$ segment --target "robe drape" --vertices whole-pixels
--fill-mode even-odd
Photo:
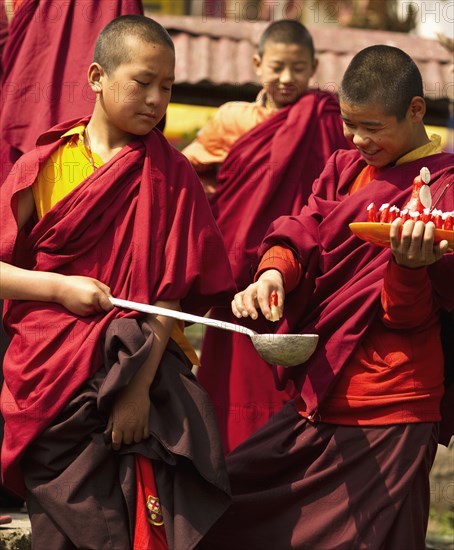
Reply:
[[[17,236],[17,192],[32,185],[40,166],[63,141],[61,134],[85,120],[62,124],[42,136],[37,149],[21,158],[2,188],[1,207],[2,259],[30,269],[91,276],[110,286],[113,296],[149,303],[159,300],[180,300],[182,309],[202,313],[212,305],[226,300],[234,291],[230,270],[220,234],[215,224],[196,174],[185,158],[168,144],[159,131],[152,131],[146,138],[133,140],[110,161],[102,166],[59,202],[35,226],[26,228]],[[115,309],[106,314],[81,318],[75,316],[58,304],[26,301],[8,302],[4,323],[11,340],[4,362],[5,382],[2,395],[2,408],[6,423],[2,457],[4,483],[10,489],[20,493],[22,489],[19,461],[24,450],[55,418],[78,388],[103,365],[102,343],[107,329],[114,318],[138,318],[141,314]]]
[[[349,148],[343,135],[338,103],[332,94],[311,89],[296,104],[282,109],[238,140],[232,148],[218,175],[218,189],[210,201],[218,225],[223,236],[238,289],[242,291],[252,280],[252,268],[256,263],[257,250],[270,223],[280,216],[299,213],[306,202],[314,181],[320,173],[330,155],[339,148]],[[230,451],[272,416],[292,394],[277,391],[270,366],[258,356],[249,339],[242,335],[208,329],[204,338],[199,379],[211,396],[216,410],[225,451]],[[241,319],[241,324],[247,325],[259,332],[274,332],[274,326],[264,320],[253,323]],[[231,322],[238,322],[228,307],[214,309],[210,316]]]

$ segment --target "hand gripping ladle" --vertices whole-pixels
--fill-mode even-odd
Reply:
[[[146,304],[111,297],[110,300],[114,306],[146,313],[165,316],[193,323],[197,323],[216,328],[235,332],[249,336],[257,352],[267,363],[289,367],[296,366],[308,360],[315,350],[318,342],[318,335],[314,334],[260,334],[248,328],[232,323],[185,313],[183,312]]]

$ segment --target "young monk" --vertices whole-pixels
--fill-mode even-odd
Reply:
[[[443,366],[453,366],[453,357],[444,356],[440,330],[448,344],[453,342],[454,295],[453,291],[454,255],[446,240],[434,243],[434,224],[397,219],[390,227],[390,249],[358,239],[349,229],[349,223],[367,220],[366,208],[370,202],[394,204],[402,208],[410,198],[413,180],[424,166],[431,172],[430,190],[437,208],[447,212],[454,209],[454,155],[441,152],[438,136],[427,137],[424,126],[425,105],[421,75],[409,55],[394,47],[377,45],[359,52],[351,61],[341,84],[340,102],[345,134],[358,150],[335,152],[316,183],[308,204],[298,216],[285,216],[274,222],[261,247],[256,281],[234,297],[232,308],[237,318],[270,316],[269,298],[272,291],[277,291],[282,317],[278,332],[319,333],[318,348],[307,363],[295,368],[276,369],[281,385],[290,380],[300,394],[227,458],[234,505],[208,535],[203,549],[325,549],[330,548],[381,549],[424,549],[430,497],[429,476],[440,434],[440,405],[443,394]],[[275,269],[271,257],[285,255],[287,261]],[[443,432],[441,440],[447,444],[452,433]]]
[[[314,179],[319,175],[331,153],[348,145],[343,135],[338,103],[332,94],[307,88],[317,66],[312,37],[303,25],[293,20],[280,20],[269,25],[261,37],[258,53],[254,58],[257,73],[263,85],[262,95],[255,104],[229,103],[219,109],[217,116],[200,133],[196,141],[183,152],[198,170],[210,163],[223,161],[218,177],[218,187],[210,202],[218,225],[222,233],[238,288],[244,288],[251,280],[251,267],[254,263],[258,247],[270,223],[279,216],[298,213],[306,202]],[[248,338],[242,335],[208,329],[204,338],[199,379],[209,393],[214,403],[226,453],[235,447],[269,419],[291,395],[276,389],[270,365],[260,359]],[[212,310],[211,317],[229,321],[236,321],[228,308]],[[275,327],[263,320],[253,328],[262,333],[273,332]],[[238,140],[232,146],[233,136]]]
[[[1,400],[6,423],[2,455],[2,470],[6,488],[26,497],[31,522],[33,547],[54,549],[81,548],[192,548],[229,504],[229,486],[209,399],[191,374],[192,355],[181,329],[169,318],[116,309],[82,318],[59,304],[39,301],[8,301],[4,322],[11,340],[4,362],[5,380]],[[167,109],[174,77],[175,53],[169,34],[154,20],[135,15],[118,17],[106,26],[98,38],[87,80],[97,97],[92,116],[59,124],[39,138],[36,150],[21,157],[1,189],[2,261],[30,270],[38,286],[43,272],[91,277],[108,286],[112,296],[202,313],[232,292],[234,288],[224,247],[199,181],[187,160],[154,128]]]

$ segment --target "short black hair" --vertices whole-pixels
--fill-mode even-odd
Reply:
[[[378,104],[382,106],[387,114],[396,116],[398,120],[402,120],[405,116],[412,99],[416,96],[423,97],[423,85],[421,73],[412,58],[406,53],[398,48],[385,45],[375,45],[364,49],[355,55],[347,68],[342,80],[339,95],[341,100],[350,105]]]
[[[124,15],[116,18],[109,22],[100,33],[95,46],[93,62],[98,63],[106,72],[109,76],[120,65],[131,61],[129,49],[127,48],[126,41],[128,37],[135,37],[147,43],[156,44],[167,46],[175,53],[174,43],[167,31],[157,22],[149,17],[138,15]]]
[[[294,20],[283,19],[271,23],[265,30],[261,36],[258,48],[258,55],[262,57],[265,49],[265,45],[269,42],[289,44],[296,44],[306,48],[309,50],[312,60],[315,55],[315,50],[312,36],[306,27],[298,21]]]

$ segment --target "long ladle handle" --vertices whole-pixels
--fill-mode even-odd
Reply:
[[[189,322],[202,324],[224,330],[236,332],[250,336],[254,336],[256,332],[245,327],[231,323],[190,314],[179,311],[151,305],[110,297],[111,303],[115,306],[122,308],[134,310],[141,312],[165,316]]]

